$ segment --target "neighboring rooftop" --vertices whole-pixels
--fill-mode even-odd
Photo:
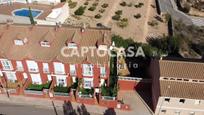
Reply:
[[[29,59],[39,61],[47,61],[45,62],[54,61],[60,61],[66,63],[82,63],[83,61],[87,61],[91,63],[97,63],[102,64],[108,62],[109,58],[108,55],[102,57],[96,56],[98,55],[91,56],[89,52],[83,56],[66,57],[61,56],[61,49],[65,46],[68,40],[71,44],[71,42],[76,44],[79,51],[81,46],[97,47],[96,44],[98,40],[99,40],[106,34],[105,40],[108,46],[111,44],[111,36],[110,29],[106,29],[86,28],[83,33],[81,29],[81,28],[65,26],[63,24],[61,27],[57,26],[44,26],[22,25],[18,25],[0,24],[0,33],[2,33],[1,37],[0,38],[0,57],[3,58],[14,60],[18,60]],[[27,42],[25,44],[20,46],[14,44],[14,40],[20,40],[19,36],[24,42]],[[41,47],[40,44],[41,40],[49,43],[51,47]],[[72,39],[76,40],[73,42]],[[93,51],[96,52],[96,50]]]
[[[160,79],[160,90],[161,96],[172,97],[186,98],[195,99],[204,99],[204,91],[203,93],[204,85],[204,63],[193,62],[179,61],[161,60],[159,61]]]

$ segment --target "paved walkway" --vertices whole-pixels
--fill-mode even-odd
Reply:
[[[132,114],[137,113],[137,115],[151,115],[153,114],[151,110],[150,109],[146,104],[140,97],[138,93],[134,91],[120,91],[119,94],[119,98],[122,98],[126,104],[130,105],[130,106],[132,110],[131,112]]]
[[[53,109],[52,100],[44,98],[35,98],[31,97],[17,96],[11,96],[9,99],[6,94],[0,94],[0,102],[3,103],[7,103],[21,105],[31,105],[37,107],[48,108]],[[134,115],[137,113],[138,113],[137,115],[152,115],[142,102],[139,97],[131,92],[126,92],[127,95],[124,95],[128,97],[124,100],[124,101],[131,105],[132,110],[130,111],[123,111],[115,109],[116,114],[119,115],[123,115],[127,114],[130,115]],[[85,105],[86,108],[88,112],[95,114],[102,114],[108,109],[105,107],[103,107],[95,105]],[[61,101],[53,100],[54,104],[58,111],[63,111],[63,101]],[[81,104],[73,102],[72,101],[72,105],[74,109],[78,109],[76,108],[81,105]]]

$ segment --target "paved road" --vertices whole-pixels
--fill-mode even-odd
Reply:
[[[8,103],[12,105],[14,104],[21,105],[27,107],[28,107],[29,109],[21,107],[18,108],[20,113],[24,110],[34,111],[39,109],[39,111],[43,113],[44,113],[43,109],[44,110],[52,113],[49,114],[49,112],[48,115],[51,115],[55,115],[51,100],[46,98],[38,98],[19,96],[12,96],[8,99],[6,95],[4,94],[0,94],[0,104],[3,103]],[[126,114],[131,115],[135,115],[135,113],[139,113],[136,115],[151,115],[151,113],[149,111],[137,96],[138,95],[132,94],[134,93],[127,92],[127,95],[130,95],[131,93],[131,97],[127,99],[124,99],[125,102],[132,102],[127,104],[133,104],[131,108],[133,109],[130,111],[124,111],[116,109],[113,111],[118,115],[124,115]],[[85,105],[86,108],[88,112],[92,115],[101,115],[107,112],[108,108],[100,106],[94,105]],[[61,113],[63,110],[63,106],[64,102],[62,101],[55,100],[53,101],[56,108],[57,112],[59,111],[59,115],[63,115],[63,113]],[[74,109],[78,109],[76,108],[82,105],[81,104],[73,102],[72,103],[71,102],[72,106]],[[7,110],[11,110],[6,107],[2,110],[2,106],[0,106],[0,112],[8,111],[9,112],[13,112]],[[14,114],[17,115],[27,115],[27,114]],[[33,114],[36,115],[47,115],[45,114]],[[10,115],[14,115],[12,114],[7,114]],[[30,109],[29,107],[32,106],[31,107]],[[35,107],[36,108],[32,108],[33,107]],[[14,111],[16,110],[14,109],[13,109]],[[31,115],[29,113],[28,115]],[[40,109],[38,108],[42,108]]]
[[[173,1],[175,0],[158,0],[160,7],[161,12],[169,12],[167,13],[171,14],[172,18],[176,20],[180,20],[187,25],[191,25],[193,24],[197,26],[204,26],[204,18],[198,17],[190,16],[178,10],[178,9],[175,2]]]
[[[54,109],[41,108],[36,106],[23,105],[19,105],[4,103],[0,103],[0,115],[2,114],[3,115],[56,115],[55,111],[54,110]],[[57,113],[59,115],[64,115],[63,112],[63,111],[58,110]]]

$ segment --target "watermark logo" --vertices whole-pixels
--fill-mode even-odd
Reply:
[[[135,47],[131,46],[126,49],[122,48],[113,48],[112,50],[108,49],[98,49],[95,47],[85,47],[75,48],[71,48],[67,46],[64,46],[61,50],[61,55],[64,57],[86,57],[87,55],[93,57],[103,57],[107,56],[107,55],[111,57],[115,57],[116,55],[116,54],[111,53],[112,51],[116,51],[118,56],[119,55],[121,55],[125,57],[145,57],[145,54],[142,48],[143,47],[138,47],[135,51]]]

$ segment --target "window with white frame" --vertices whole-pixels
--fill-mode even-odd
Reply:
[[[64,64],[58,62],[54,62],[54,68],[55,74],[65,74],[65,69]]]
[[[100,74],[102,77],[106,75],[106,71],[105,67],[100,67]]]
[[[51,75],[47,75],[48,81],[52,81],[52,76]]]
[[[74,64],[70,64],[70,75],[76,75],[76,68]]]
[[[29,72],[38,72],[39,71],[37,62],[33,61],[26,61],[28,68]]]
[[[47,41],[41,41],[40,44],[42,47],[50,47],[50,43]]]
[[[23,78],[25,79],[29,78],[28,77],[27,73],[23,73]]]
[[[17,40],[14,40],[14,44],[18,46],[20,46],[24,45],[24,41],[19,39],[15,39]]]
[[[83,80],[83,84],[84,88],[89,89],[91,89],[93,86],[93,78],[84,78]]]
[[[83,76],[93,76],[93,65],[91,64],[83,64]]]
[[[16,76],[15,72],[6,72],[6,76],[8,81],[12,82],[16,82],[17,79]]]
[[[23,70],[23,65],[21,61],[16,61],[17,70],[19,71],[23,71],[24,69]]]
[[[67,47],[68,45],[68,48],[71,48],[76,49],[77,48],[77,44],[73,43],[68,43]]]
[[[13,70],[13,68],[12,64],[10,60],[4,59],[5,60],[1,60],[1,63],[3,67],[3,70]]]
[[[42,84],[42,82],[40,74],[31,74],[31,79],[33,84]]]
[[[57,86],[63,86],[63,87],[67,86],[66,77],[66,76],[59,75],[57,76],[56,77]]]
[[[49,64],[47,63],[43,63],[43,72],[45,73],[49,73]]]

